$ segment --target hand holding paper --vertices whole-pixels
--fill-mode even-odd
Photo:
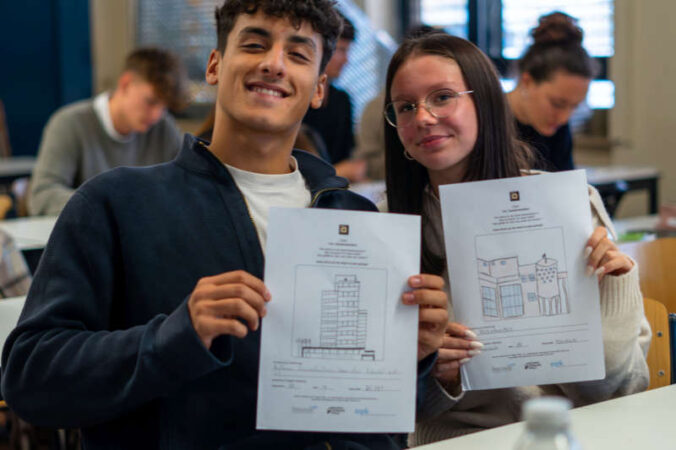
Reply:
[[[598,277],[600,282],[606,274],[613,275],[621,275],[630,271],[634,264],[630,258],[619,250],[614,242],[609,239],[606,227],[597,227],[590,238],[585,249],[585,255],[587,258],[587,269],[586,274],[590,276],[595,273]]]
[[[447,296],[443,289],[444,282],[442,277],[428,274],[421,274],[408,278],[409,286],[417,289],[403,294],[403,303],[410,305],[420,305],[419,314],[418,347],[418,362],[436,351],[443,344],[445,326],[448,320],[448,303]]]
[[[232,335],[238,338],[244,338],[249,330],[258,330],[260,319],[266,315],[266,304],[271,297],[269,292],[261,280],[244,271],[238,270],[200,279],[187,302],[193,326],[206,348],[210,348],[213,339],[221,335]],[[245,321],[246,326],[239,320]]]

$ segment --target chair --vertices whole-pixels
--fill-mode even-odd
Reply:
[[[652,389],[665,386],[671,384],[671,355],[669,331],[669,323],[668,314],[665,306],[659,302],[650,298],[644,298],[644,304],[645,314],[652,328],[653,337],[647,358],[650,376],[650,383],[648,389]]]
[[[653,298],[664,304],[670,313],[676,313],[676,278],[671,271],[676,265],[676,238],[660,238],[653,241],[619,244],[620,250],[632,257],[639,264],[641,290],[644,297]]]
[[[11,155],[11,150],[8,129],[6,119],[5,111],[3,102],[0,99],[0,157],[7,157]]]

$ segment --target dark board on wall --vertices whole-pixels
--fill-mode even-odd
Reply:
[[[50,116],[58,107],[92,95],[92,74],[88,0],[24,0],[20,1],[0,0],[0,90],[0,98],[4,103],[8,128],[13,155],[36,155],[43,127]]]

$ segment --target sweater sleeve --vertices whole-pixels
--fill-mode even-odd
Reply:
[[[31,423],[52,427],[83,427],[111,420],[159,397],[166,396],[186,383],[229,364],[232,357],[231,341],[223,342],[226,350],[220,360],[203,346],[191,323],[185,298],[173,312],[157,315],[128,328],[115,327],[116,315],[124,305],[124,269],[120,262],[118,244],[120,237],[115,233],[114,220],[102,202],[89,202],[83,191],[77,191],[58,219],[29,292],[19,323],[7,340],[2,353],[2,391],[7,402],[16,413]]]
[[[464,396],[464,392],[459,385],[456,392],[450,392],[446,390],[436,378],[431,375],[427,377],[422,396],[419,400],[418,415],[415,422],[429,420],[453,408]]]
[[[69,114],[68,110],[63,110],[54,114],[45,127],[40,145],[36,164],[32,173],[28,204],[30,215],[58,215],[73,194],[78,155],[82,150],[82,144],[78,139],[74,127],[72,114]]]
[[[578,406],[643,391],[647,388],[649,381],[649,371],[646,358],[652,335],[649,324],[645,316],[642,296],[639,285],[639,268],[634,261],[634,266],[628,273],[618,276],[609,275],[604,277],[600,285],[600,297],[606,377],[601,380],[561,385],[557,386]],[[594,226],[605,226],[611,235],[616,235],[597,191],[590,187],[590,200],[592,208]]]
[[[606,377],[601,380],[560,385],[558,386],[576,407],[621,396],[643,391],[647,388],[649,381],[649,373],[645,357],[651,340],[651,329],[644,314],[642,297],[638,284],[638,268],[636,264],[629,273],[619,276],[605,276],[601,284],[601,308]]]

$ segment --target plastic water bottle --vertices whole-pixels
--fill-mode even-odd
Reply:
[[[569,411],[571,404],[569,400],[559,397],[539,397],[527,401],[523,406],[522,415],[525,422],[525,430],[513,450],[581,450],[581,447],[571,434],[569,427],[570,422]]]

